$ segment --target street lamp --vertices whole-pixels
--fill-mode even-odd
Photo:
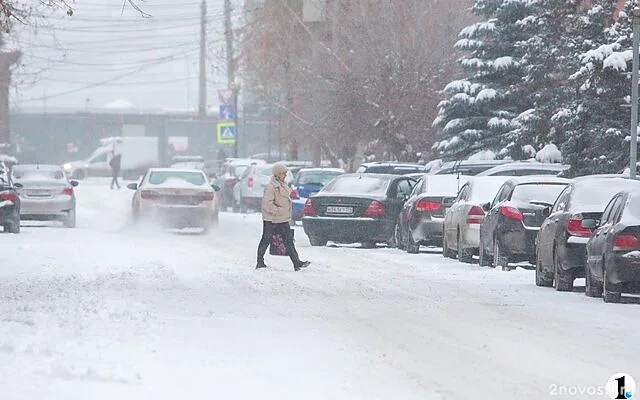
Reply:
[[[631,132],[630,155],[630,179],[636,179],[637,149],[638,117],[638,66],[640,34],[640,8],[636,6],[633,10],[633,43],[632,80],[632,99]]]

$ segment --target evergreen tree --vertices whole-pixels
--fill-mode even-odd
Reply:
[[[628,163],[630,108],[630,86],[632,52],[632,17],[633,1],[628,2],[614,23],[615,0],[594,0],[579,29],[585,33],[581,41],[580,68],[571,78],[578,90],[578,97],[568,112],[557,118],[566,131],[566,137],[560,149],[565,156],[565,162],[571,165],[571,174],[575,176],[596,173],[611,173],[619,171]]]
[[[459,60],[466,78],[449,83],[443,91],[449,98],[440,102],[438,106],[438,115],[433,123],[434,127],[441,128],[444,139],[435,143],[432,149],[441,155],[460,158],[485,149],[499,151],[509,143],[509,138],[504,135],[513,129],[511,120],[529,108],[528,99],[520,97],[513,89],[521,81],[522,49],[516,45],[526,39],[518,23],[531,13],[532,1],[486,0],[476,0],[472,11],[485,20],[464,28],[459,34],[462,38],[456,43],[455,48],[469,52]]]
[[[554,116],[562,115],[567,107],[575,98],[575,92],[567,82],[569,77],[577,68],[578,63],[574,53],[576,36],[567,34],[572,31],[579,36],[583,33],[572,28],[579,19],[582,0],[541,0],[532,3],[529,16],[517,22],[524,36],[523,40],[515,44],[522,54],[520,70],[522,74],[521,81],[513,87],[513,93],[526,101],[522,102],[530,107],[510,122],[514,128],[504,136],[508,141],[507,150],[513,159],[520,159],[535,155],[525,153],[526,149],[541,149],[545,144],[560,140],[563,135],[562,126],[555,122]]]

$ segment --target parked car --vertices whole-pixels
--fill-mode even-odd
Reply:
[[[236,207],[236,203],[234,197],[234,188],[247,168],[252,165],[261,165],[266,164],[266,160],[258,159],[227,158],[222,164],[221,168],[214,182],[221,190],[219,196],[219,202],[221,210],[227,210],[228,207]],[[239,210],[237,207],[235,211]]]
[[[485,215],[482,205],[493,200],[502,184],[510,177],[472,177],[461,188],[454,202],[445,214],[443,230],[443,256],[449,258],[455,258],[456,254],[460,262],[471,263],[474,255],[479,255],[479,237],[480,227]]]
[[[420,245],[431,246],[442,246],[443,230],[443,225],[445,214],[454,201],[461,186],[465,184],[469,177],[454,175],[424,175],[415,186],[409,198],[405,203],[400,213],[396,227],[395,236],[398,248],[405,249],[409,253],[418,253]]]
[[[478,173],[477,176],[517,176],[540,175],[546,175],[559,176],[569,170],[570,165],[568,165],[557,163],[544,163],[533,161],[518,161],[499,165]]]
[[[458,174],[470,176],[474,176],[481,172],[494,167],[500,165],[512,162],[511,160],[480,160],[476,161],[472,160],[462,160],[458,161],[443,162],[439,169],[429,173],[438,175],[447,174]]]
[[[527,261],[534,266],[536,253],[535,246],[536,236],[546,216],[543,211],[551,207],[559,195],[570,183],[569,179],[550,176],[524,176],[507,180],[498,191],[493,201],[482,206],[485,216],[480,227],[479,266],[492,265],[506,270],[510,269],[509,263]]]
[[[622,293],[630,292],[635,293],[640,289],[640,190],[625,190],[618,193],[611,199],[605,209],[599,222],[595,220],[584,221],[583,224],[596,230],[590,237],[586,245],[585,279],[586,283],[585,294],[590,297],[598,297],[602,296],[605,302],[620,302]]]
[[[291,186],[294,191],[292,195],[292,225],[297,221],[301,221],[303,215],[304,205],[310,196],[318,192],[329,182],[336,177],[345,173],[344,169],[336,168],[303,168],[296,173]]]
[[[187,156],[181,155],[179,156],[175,156],[172,158],[172,162],[170,166],[172,168],[181,169],[203,169],[204,171],[205,166],[205,162],[203,156]]]
[[[640,188],[640,181],[626,179],[619,176],[595,176],[576,177],[561,193],[552,207],[547,207],[543,213],[547,216],[536,237],[536,285],[549,287],[553,286],[559,291],[571,291],[575,278],[583,278],[585,269],[586,244],[593,231],[593,222],[600,219],[605,208],[611,198],[617,193],[625,189]]]
[[[220,188],[216,185],[209,184],[206,175],[202,170],[190,169],[150,168],[139,183],[130,183],[126,187],[135,191],[132,200],[132,215],[135,222],[145,218],[151,219],[167,227],[177,228],[196,227],[202,228],[203,232],[207,232],[211,226],[217,224],[219,211],[215,194]]]
[[[17,191],[23,186],[19,183],[14,183],[8,169],[0,169],[0,225],[3,226],[4,232],[13,233],[20,233],[20,214],[21,202]]]
[[[395,228],[400,211],[416,183],[416,179],[398,175],[384,174],[354,173],[340,175],[334,179],[318,193],[310,197],[306,202],[302,221],[304,230],[312,246],[323,246],[329,241],[340,243],[361,243],[365,247],[375,247],[377,242],[394,243]]]
[[[78,181],[68,179],[60,166],[39,164],[20,164],[15,166],[12,171],[12,180],[22,186],[18,190],[21,204],[20,209],[21,220],[54,220],[61,221],[66,228],[76,228],[76,198],[74,188],[78,185]]]
[[[358,173],[366,173],[389,174],[395,174],[402,175],[412,173],[424,173],[425,171],[424,166],[419,164],[413,163],[384,162],[383,162],[362,163],[356,171]]]
[[[233,187],[234,199],[234,211],[245,213],[249,210],[260,211],[265,186],[269,183],[273,174],[272,172],[274,164],[260,164],[258,165],[252,165],[246,168],[238,183]],[[290,185],[293,181],[293,175],[288,170],[285,182]]]

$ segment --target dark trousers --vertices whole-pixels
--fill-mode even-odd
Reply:
[[[299,256],[295,248],[292,234],[289,222],[279,223],[275,223],[268,221],[263,221],[263,232],[258,247],[257,259],[258,263],[264,263],[264,256],[274,234],[278,234],[282,235],[283,239],[288,255],[295,266],[300,264]]]
[[[120,186],[118,182],[119,170],[113,169],[112,170],[112,180],[110,186],[112,190],[114,186],[114,185],[119,188]]]

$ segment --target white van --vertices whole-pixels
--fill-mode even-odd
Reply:
[[[108,137],[100,140],[101,144],[86,160],[78,161],[74,161],[63,164],[62,168],[69,177],[73,179],[82,179],[89,176],[111,176],[111,168],[109,164],[112,152],[115,150],[122,154],[121,169],[121,174],[124,179],[136,179],[147,171],[148,168],[160,166],[160,162],[158,148],[158,137]]]

